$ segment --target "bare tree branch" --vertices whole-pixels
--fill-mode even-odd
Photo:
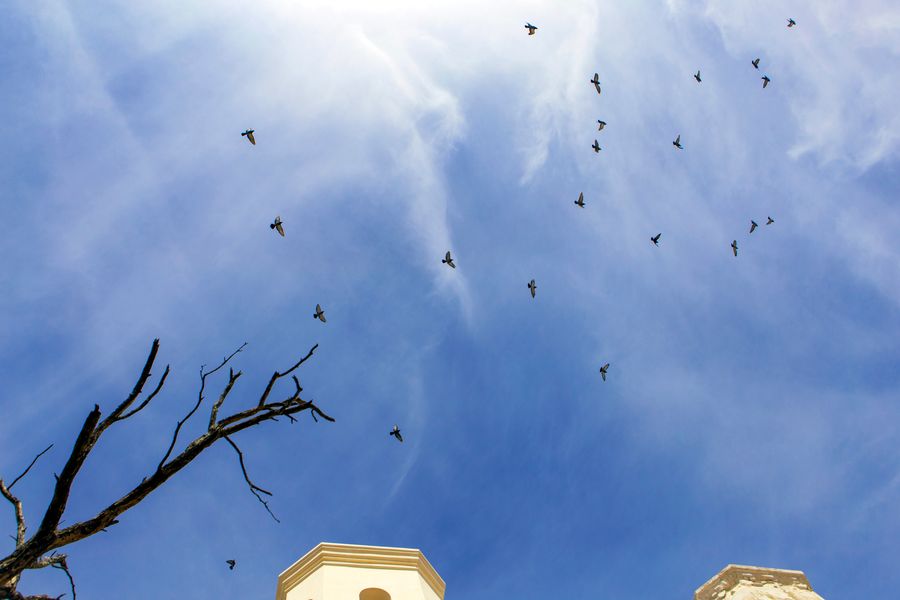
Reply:
[[[122,414],[128,409],[142,391],[143,387],[151,374],[151,370],[156,358],[159,348],[159,339],[157,338],[151,343],[151,348],[141,373],[130,394],[99,426],[99,433],[101,433],[113,423],[120,419]]]
[[[236,375],[230,367],[229,374],[229,381],[219,398],[213,406],[211,411],[208,429],[212,429],[216,423],[216,418],[219,410],[235,383],[242,373],[240,370]]]
[[[209,372],[201,366],[201,385],[196,404],[186,416],[178,422],[166,455],[156,468],[136,486],[91,518],[61,529],[62,519],[73,483],[88,454],[92,451],[104,430],[114,423],[132,416],[146,406],[161,389],[169,371],[168,367],[151,395],[135,408],[131,408],[151,375],[150,371],[158,351],[158,340],[155,340],[140,376],[128,398],[102,422],[99,406],[95,405],[85,420],[66,463],[56,480],[53,496],[36,533],[29,539],[25,540],[25,525],[21,504],[0,480],[0,492],[16,507],[18,531],[15,551],[0,560],[0,599],[8,597],[14,600],[48,600],[50,596],[23,596],[16,589],[23,570],[52,566],[64,570],[69,578],[74,600],[75,586],[63,555],[56,555],[52,551],[100,532],[117,523],[120,515],[136,505],[223,437],[237,453],[244,478],[251,491],[274,519],[278,521],[264,497],[272,494],[251,481],[246,469],[243,453],[230,436],[268,420],[284,417],[296,422],[294,415],[308,409],[315,420],[317,415],[328,421],[335,421],[311,401],[300,399],[302,388],[299,379],[293,375],[296,390],[281,402],[266,402],[277,380],[290,374],[312,356],[318,345],[313,346],[307,355],[283,373],[276,372],[269,382],[259,404],[218,420],[218,412],[242,373],[229,370],[229,380],[217,402],[213,405],[207,430],[192,441],[177,455],[172,455],[182,426],[199,408],[202,403],[207,378],[222,368],[245,347],[245,343]],[[26,474],[45,451],[40,454],[17,480]]]
[[[223,360],[218,366],[210,371],[204,373],[204,369],[205,365],[201,367],[201,386],[196,404],[183,419],[179,420],[176,426],[171,443],[165,455],[158,465],[158,470],[160,470],[169,458],[177,441],[177,438],[181,428],[199,408],[203,400],[203,393],[205,389],[206,382],[206,378],[219,370],[247,345],[246,341],[230,355]]]
[[[77,599],[74,580],[68,568],[66,555],[57,555],[52,565],[55,568],[62,570],[66,575],[69,580],[73,600]]]
[[[277,371],[273,374],[258,403],[257,407],[262,407],[265,403],[274,385],[278,379],[291,373],[311,357],[318,346],[316,343],[310,350],[306,356],[301,359],[289,369],[281,373]]]
[[[17,477],[9,484],[8,489],[11,490],[14,485],[25,476],[41,456],[50,450],[53,446],[52,442],[48,447],[36,455],[27,468]]]
[[[76,591],[73,577],[72,576],[67,564],[67,554],[50,553],[50,555],[42,557],[34,564],[33,569],[39,569],[44,568],[49,566],[63,571],[69,580],[73,600],[77,599]]]
[[[254,496],[263,504],[269,514],[275,521],[280,523],[280,521],[271,510],[267,501],[262,498],[261,493],[271,497],[272,493],[254,484],[250,479],[246,469],[242,452],[235,442],[233,442],[227,435],[223,437],[232,447],[238,455],[240,464],[244,478]]]
[[[93,409],[87,417],[77,438],[72,451],[61,473],[57,478],[52,498],[41,523],[35,536],[41,538],[52,535],[59,524],[66,506],[71,487],[78,472],[83,464],[95,441],[93,434],[101,415],[99,406],[95,404]]]
[[[26,527],[22,502],[10,492],[9,488],[4,483],[0,478],[0,493],[13,505],[16,518],[17,533],[15,539],[17,547],[21,546],[25,540]]]
[[[143,409],[158,394],[165,382],[170,371],[169,365],[167,365],[161,378],[153,392],[137,407],[119,417],[115,420],[124,420],[129,418]]]

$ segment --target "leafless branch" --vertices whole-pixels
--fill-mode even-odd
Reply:
[[[308,402],[308,407],[313,418],[317,423],[316,415],[318,415],[327,421],[331,422],[335,422],[335,419],[321,411],[318,407],[313,404],[313,400]]]
[[[219,398],[213,406],[211,411],[208,429],[212,429],[215,425],[218,412],[228,395],[231,391],[235,383],[242,373],[240,370],[236,375],[230,367],[229,374],[229,381]]]
[[[170,371],[170,366],[167,365],[162,376],[153,392],[137,407],[119,417],[117,420],[124,420],[129,418],[140,411],[149,404],[150,401],[158,394],[165,382]]]
[[[265,404],[272,389],[277,380],[291,373],[311,357],[318,346],[316,343],[309,351],[307,355],[302,358],[288,370],[280,373],[277,370],[271,377],[259,401],[257,406],[261,407]]]
[[[310,400],[300,399],[302,389],[299,379],[294,375],[295,392],[280,402],[266,402],[277,380],[290,374],[313,355],[318,345],[313,346],[307,355],[282,374],[278,372],[270,379],[259,404],[218,420],[218,413],[241,374],[230,369],[228,383],[212,408],[210,422],[206,431],[188,443],[181,452],[173,456],[180,429],[202,404],[207,378],[222,368],[245,347],[245,343],[209,372],[201,366],[201,385],[196,404],[178,424],[166,454],[155,470],[141,480],[136,486],[91,518],[62,528],[62,519],[74,479],[105,428],[138,412],[149,403],[162,387],[169,371],[168,367],[151,395],[135,408],[131,408],[147,382],[158,348],[156,339],[139,378],[128,398],[102,422],[99,406],[95,405],[86,418],[76,439],[68,459],[56,480],[54,491],[38,530],[30,539],[25,540],[25,525],[21,504],[0,480],[0,491],[16,508],[18,524],[15,551],[0,560],[0,599],[8,597],[14,600],[48,600],[50,596],[24,596],[15,590],[23,570],[52,566],[64,570],[69,578],[74,597],[76,586],[61,555],[47,553],[100,532],[117,523],[117,517],[136,505],[220,439],[225,438],[237,453],[244,478],[251,491],[274,519],[278,521],[264,496],[272,496],[270,492],[253,483],[247,471],[242,451],[231,438],[234,434],[264,422],[284,417],[296,422],[294,415],[308,409],[315,420],[319,416],[328,421],[335,421]],[[45,450],[32,463],[16,481],[26,474]]]
[[[73,600],[77,599],[74,581],[67,564],[67,554],[58,554],[53,551],[50,555],[44,556],[35,562],[33,566],[34,569],[41,569],[49,566],[63,571],[69,580],[70,586],[72,593]]]
[[[240,464],[245,481],[254,495],[264,506],[269,514],[277,522],[281,522],[280,521],[271,510],[267,501],[262,498],[261,493],[271,497],[272,493],[254,484],[250,479],[246,469],[242,452],[235,442],[233,441],[226,435],[224,438],[232,447],[238,455]]]
[[[66,558],[68,558],[64,555],[60,555],[56,557],[58,560],[53,563],[52,566],[63,571],[66,575],[69,580],[72,593],[72,599],[75,600],[77,599],[75,586],[73,578],[68,568]]]
[[[17,477],[9,484],[8,489],[12,489],[15,484],[26,475],[40,457],[47,452],[53,447],[52,442],[48,447],[36,455],[27,468]]]
[[[71,487],[78,472],[96,440],[93,435],[101,415],[99,407],[96,403],[84,423],[70,455],[59,476],[57,477],[53,495],[35,537],[51,536],[59,524],[66,506]]]
[[[0,478],[0,493],[13,505],[16,518],[17,533],[15,538],[17,547],[21,546],[25,540],[26,527],[22,502],[10,492],[9,488],[4,483]]]
[[[159,339],[157,338],[151,343],[151,348],[142,371],[131,392],[127,398],[114,410],[110,414],[99,426],[99,433],[101,433],[112,424],[122,418],[127,418],[122,416],[140,394],[146,382],[149,378],[151,374],[151,370],[156,358],[159,348]]]
[[[205,365],[201,367],[201,386],[196,404],[187,414],[183,419],[179,420],[176,426],[171,443],[165,455],[158,465],[157,470],[160,470],[169,458],[175,446],[181,428],[199,408],[203,400],[203,393],[205,389],[206,382],[206,378],[219,370],[247,345],[245,341],[241,346],[224,359],[217,367],[208,372],[204,372]]]

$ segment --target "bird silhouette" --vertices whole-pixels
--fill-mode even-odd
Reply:
[[[283,238],[285,235],[283,227],[283,223],[280,216],[276,216],[275,220],[271,225],[270,223],[270,228],[277,231]]]
[[[787,21],[787,27],[790,28],[796,25],[796,23],[794,19],[790,18]]]
[[[770,77],[769,79],[767,75],[765,75],[761,78],[763,82],[763,88],[766,88],[770,81]]]
[[[698,69],[698,71],[694,76],[695,80],[699,83],[701,82],[700,72]]]
[[[606,122],[601,120],[598,120],[598,131],[602,131],[605,127],[606,126]]]
[[[254,134],[254,130],[250,129],[248,129],[241,133],[242,136],[246,136],[252,145],[256,145]]]
[[[535,298],[536,292],[536,284],[534,279],[532,279],[529,283],[528,285],[532,298]]]
[[[583,192],[581,192],[578,198],[574,203],[579,206],[579,207],[584,208],[585,204],[584,201]]]
[[[321,306],[317,303],[316,308],[313,317],[319,319],[321,322],[326,323],[326,320],[324,311]]]
[[[394,424],[393,428],[389,433],[389,435],[394,436],[398,441],[402,443],[403,439],[399,428],[398,425]]]
[[[525,27],[528,31],[528,35],[534,35],[536,30],[539,28],[529,23],[528,22],[525,26]]]
[[[736,240],[733,240],[731,247],[733,251],[735,257],[737,256],[738,248]]]
[[[456,266],[452,259],[450,251],[447,251],[443,260],[442,258],[442,263],[446,264],[450,267],[455,269],[457,267]]]
[[[595,152],[595,153],[599,153],[601,149],[601,148],[599,145],[597,140],[595,139],[593,144],[592,147]]]
[[[650,238],[654,245],[658,246],[659,241],[661,236],[661,233],[658,233],[657,235]]]
[[[225,561],[228,565],[229,566],[229,570],[233,570],[236,564],[236,561],[232,559],[230,559]]]
[[[752,234],[754,230],[758,227],[758,225],[755,221],[751,220],[751,224],[749,233]]]
[[[751,62],[754,67],[754,68],[758,69],[760,67],[758,67],[760,60],[760,58],[757,58],[752,61]]]
[[[683,147],[680,142],[680,133],[676,138],[676,140],[672,142],[674,146],[679,149],[683,149]]]
[[[599,74],[595,72],[593,79],[589,80],[593,84],[596,89],[597,93],[599,94],[601,93],[601,89],[599,79]]]
[[[607,363],[601,367],[599,372],[600,372],[603,381],[606,381],[607,373],[608,369],[610,365],[611,364]]]
[[[769,225],[774,223],[774,218],[773,220],[770,216],[766,218],[768,219],[766,225]]]

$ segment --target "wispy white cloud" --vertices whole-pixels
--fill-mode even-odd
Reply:
[[[884,187],[858,185],[858,177],[895,160],[898,124],[890,103],[897,89],[897,8],[885,1],[855,11],[847,2],[825,2],[787,16],[785,6],[684,0],[641,4],[519,2],[264,2],[121,5],[102,2],[89,10],[59,3],[24,8],[43,59],[19,108],[32,152],[46,159],[47,171],[17,181],[29,194],[15,217],[42,227],[4,227],[0,241],[5,255],[2,334],[35,370],[9,384],[15,409],[4,427],[46,426],[48,438],[61,439],[85,402],[108,404],[129,388],[150,338],[159,335],[176,374],[161,404],[107,449],[132,448],[125,467],[143,466],[140,448],[152,446],[194,390],[196,366],[250,337],[240,368],[260,378],[312,339],[323,344],[303,382],[340,417],[336,426],[296,428],[298,438],[248,435],[260,480],[273,482],[282,506],[322,505],[322,518],[280,535],[278,551],[293,553],[305,537],[357,527],[371,535],[394,528],[376,510],[391,514],[439,548],[449,536],[427,523],[457,522],[460,500],[524,526],[520,539],[579,528],[592,507],[573,499],[586,489],[615,498],[615,491],[579,478],[584,454],[612,427],[628,447],[609,453],[603,466],[622,471],[669,457],[709,501],[738,497],[781,518],[835,510],[821,498],[827,490],[863,524],[896,496],[895,458],[883,460],[884,480],[853,500],[854,474],[875,462],[861,438],[892,444],[891,378],[873,367],[898,352],[891,333],[866,317],[892,323],[900,260],[890,241],[900,219]],[[530,531],[531,513],[567,496],[573,504]],[[759,53],[774,80],[764,93],[749,60]],[[270,551],[263,530],[236,520],[231,525]],[[330,317],[326,327],[310,319],[311,307],[321,300]],[[6,443],[0,456],[16,465],[30,456]],[[409,435],[402,447],[386,435],[394,421]],[[289,236],[273,236],[266,226],[279,213]],[[777,222],[749,236],[746,227],[770,214]],[[47,423],[40,417],[61,398],[72,400]],[[595,382],[599,363],[613,363],[608,383]],[[459,258],[454,272],[439,263],[448,248]],[[547,487],[535,494],[519,477],[538,477]],[[238,134],[255,127],[259,144],[252,148]],[[599,71],[604,91],[599,97],[587,80]],[[166,511],[163,501],[146,507],[148,520]],[[190,498],[190,486],[177,483],[172,497]],[[538,278],[538,298],[527,296],[528,278]],[[571,205],[580,190],[588,197],[584,211]],[[521,497],[490,486],[522,485]],[[541,27],[533,38],[524,34],[526,19]],[[633,482],[645,496],[657,494],[652,484]],[[329,485],[294,484],[308,474]],[[670,143],[681,132],[686,149],[678,153]],[[548,558],[542,542],[532,549],[533,559]],[[736,237],[742,249],[736,260],[727,245]],[[605,150],[598,156],[589,149],[595,136]],[[648,241],[662,231],[660,249]]]
[[[765,55],[764,69],[771,71],[776,84],[789,80],[792,94],[789,104],[796,120],[796,139],[789,152],[793,159],[812,154],[822,167],[836,167],[864,171],[880,161],[896,158],[900,136],[900,118],[892,107],[890,90],[897,89],[900,79],[896,68],[900,25],[900,8],[894,3],[878,1],[861,6],[840,0],[821,2],[814,5],[789,7],[773,2],[749,5],[714,0],[692,4],[692,15],[703,14],[718,27],[728,52],[740,60],[752,55]],[[793,15],[799,26],[789,30],[785,25],[787,17]]]

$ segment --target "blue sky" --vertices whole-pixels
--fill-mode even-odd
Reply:
[[[83,598],[272,598],[277,574],[319,541],[420,547],[448,584],[447,598],[686,598],[727,562],[802,569],[824,598],[885,598],[898,587],[900,472],[900,253],[897,249],[900,128],[900,7],[886,0],[802,2],[511,2],[313,1],[93,3],[88,7],[52,0],[12,3],[1,26],[0,93],[9,140],[0,150],[2,181],[0,332],[0,474],[14,476],[48,443],[57,445],[16,488],[34,528],[83,418],[95,402],[107,413],[130,391],[153,337],[162,338],[159,362],[173,367],[164,393],[142,415],[108,431],[75,484],[65,523],[90,516],[142,479],[163,454],[174,424],[195,399],[200,369],[248,341],[235,363],[245,374],[229,400],[232,408],[254,401],[273,369],[284,369],[318,342],[317,354],[300,372],[305,389],[337,422],[270,423],[240,436],[253,480],[274,492],[275,524],[247,491],[231,449],[216,446],[104,533],[66,549]],[[68,589],[60,572],[31,573],[23,578],[22,592],[59,594]],[[285,239],[266,227],[277,213],[285,220]],[[770,214],[777,222],[748,236],[750,218],[762,225]],[[404,430],[402,446],[386,435],[395,422]],[[447,248],[455,253],[456,271],[439,263]],[[316,302],[326,309],[328,324],[311,319]],[[254,127],[255,148],[238,134]],[[521,27],[528,20],[540,28],[533,38]],[[602,96],[587,82],[599,71]],[[610,361],[608,382],[596,371]],[[571,204],[583,190],[586,209]],[[525,286],[536,278],[536,300]]]

